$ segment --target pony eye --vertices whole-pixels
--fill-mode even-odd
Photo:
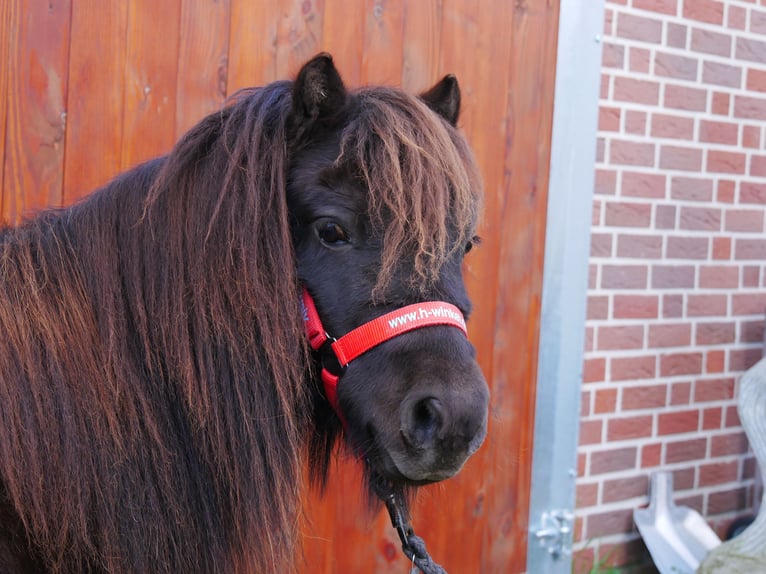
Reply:
[[[474,236],[466,243],[465,250],[465,254],[467,254],[472,250],[475,245],[479,244],[481,240],[478,236]]]
[[[328,245],[336,245],[348,243],[349,239],[348,236],[341,226],[332,221],[324,221],[317,228],[317,234],[322,242]]]

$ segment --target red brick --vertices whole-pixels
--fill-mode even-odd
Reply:
[[[747,503],[747,491],[745,487],[737,487],[728,490],[710,493],[708,499],[707,516],[712,515],[744,510]]]
[[[724,3],[714,0],[683,0],[683,9],[682,13],[685,18],[718,25],[723,24],[723,15]]]
[[[766,184],[747,181],[742,181],[740,188],[740,203],[747,204],[757,204],[766,205]],[[751,166],[751,172],[753,171]],[[751,173],[753,175],[757,174]]]
[[[673,205],[667,205],[657,204],[655,207],[655,227],[658,229],[675,229],[676,225],[676,207]]]
[[[713,260],[729,260],[731,257],[731,238],[727,237],[715,237],[713,240]]]
[[[584,484],[579,482],[576,486],[576,507],[579,509],[596,506],[598,503],[598,491],[599,483],[590,483]]]
[[[665,460],[666,464],[696,460],[700,460],[705,458],[707,442],[705,438],[699,438],[667,443],[666,445]]]
[[[674,288],[690,288],[694,287],[695,274],[693,266],[679,265],[652,265],[652,287],[661,289]]]
[[[719,265],[702,265],[699,270],[699,287],[706,289],[733,289],[739,286],[739,267]]]
[[[617,20],[617,36],[622,38],[653,43],[660,43],[662,40],[662,22],[656,19],[619,12]]]
[[[623,165],[648,166],[650,167],[654,165],[655,146],[651,143],[636,142],[621,140],[612,140],[610,143],[610,162],[614,164]]]
[[[574,550],[572,556],[572,570],[573,574],[585,574],[591,571],[592,565],[598,563],[594,546],[586,546],[578,550]],[[579,542],[584,540],[584,526],[580,526],[579,531],[577,527],[580,522],[584,522],[585,518],[580,516],[575,517],[576,523],[574,542]]]
[[[750,16],[750,31],[754,33],[761,34],[766,34],[766,12],[756,10],[752,10]],[[762,1],[762,5],[766,6],[763,2]]]
[[[759,239],[737,238],[735,241],[735,259],[740,260],[761,260],[766,259],[766,239]]]
[[[587,311],[586,316],[587,320],[603,320],[609,318],[609,301],[608,296],[589,295],[587,301]]]
[[[752,69],[753,68],[747,70],[746,87],[748,91],[753,91],[766,92],[766,70]]]
[[[672,406],[689,405],[691,396],[691,382],[680,382],[670,385],[670,397],[669,404]]]
[[[639,356],[637,357],[615,357],[610,360],[610,381],[618,381],[648,379],[654,378],[656,373],[655,366],[656,360],[654,356]]]
[[[645,289],[647,285],[648,268],[644,265],[602,265],[601,287],[605,289]]]
[[[591,415],[590,409],[591,403],[591,391],[581,391],[580,410],[580,419],[587,417]]]
[[[680,214],[680,229],[702,231],[721,231],[721,210],[716,208],[682,206]]]
[[[589,358],[584,360],[583,369],[583,382],[585,383],[600,382],[605,380],[605,374],[606,362],[604,358]]]
[[[698,59],[694,58],[662,52],[656,52],[654,60],[654,72],[656,76],[692,81],[697,80]]]
[[[656,408],[660,408],[665,406],[667,398],[667,386],[663,384],[653,384],[630,387],[624,387],[622,390],[622,396],[621,405],[623,410],[630,410]]]
[[[755,478],[755,472],[756,466],[754,457],[748,457],[744,459],[743,463],[742,480],[751,480]]]
[[[673,353],[660,356],[660,376],[669,377],[684,375],[699,375],[702,371],[702,353],[694,352],[696,353]]]
[[[673,176],[671,182],[671,196],[673,200],[690,201],[712,201],[713,195],[713,181],[708,178],[702,178],[678,176]]]
[[[727,24],[729,28],[740,30],[744,30],[746,26],[747,13],[744,7],[729,5],[727,13]]]
[[[735,322],[703,322],[697,323],[695,331],[695,343],[698,345],[719,345],[732,343],[736,340],[735,326]]]
[[[716,62],[704,62],[702,76],[702,81],[707,84],[736,88],[741,87],[742,77],[742,68]]]
[[[661,465],[662,448],[662,444],[654,444],[644,445],[641,450],[641,468],[654,467]]]
[[[616,412],[617,394],[616,389],[600,389],[596,391],[594,401],[594,414],[608,414]]]
[[[754,149],[758,149],[760,147],[761,137],[761,131],[759,126],[747,125],[743,127],[742,136],[742,143],[743,147]]]
[[[732,295],[732,315],[736,316],[747,315],[757,315],[762,316],[766,305],[766,293],[760,292],[754,293],[736,293]]]
[[[613,305],[613,317],[616,319],[646,319],[657,318],[659,315],[659,298],[655,295],[622,295],[618,294],[614,296]]]
[[[652,122],[651,135],[655,137],[692,140],[694,133],[694,119],[689,117],[680,116],[668,114],[656,113],[652,115]]]
[[[631,417],[622,415],[621,417],[610,419],[607,424],[607,441],[610,442],[648,437],[652,435],[652,415],[635,416]]]
[[[630,48],[629,55],[629,70],[635,73],[648,74],[650,70],[651,52],[647,49],[636,47],[635,46]]]
[[[601,420],[594,420],[586,421],[580,420],[579,433],[578,437],[579,445],[585,445],[600,444],[602,441],[602,427],[603,425]]]
[[[747,265],[742,268],[742,279],[741,281],[742,287],[749,288],[757,288],[760,284],[760,268],[756,265]]]
[[[590,539],[613,535],[619,533],[630,533],[633,529],[633,520],[632,516],[633,510],[629,508],[627,509],[613,510],[594,514],[586,516],[585,537]]]
[[[748,450],[748,441],[744,432],[740,431],[734,433],[712,436],[711,441],[710,457],[720,457],[745,454]]]
[[[715,92],[712,97],[712,108],[711,110],[713,114],[720,115],[728,116],[730,108],[730,101],[731,99],[728,93],[719,92]]]
[[[707,105],[707,90],[671,84],[665,86],[664,97],[664,106],[668,108],[679,109],[693,111],[706,111]]]
[[[723,173],[727,173],[744,174],[745,172],[747,158],[746,154],[738,152],[731,152],[712,149],[708,151],[706,168],[708,172]]]
[[[591,236],[590,252],[592,257],[610,257],[612,252],[613,235],[608,233],[592,233]]]
[[[614,195],[616,192],[616,181],[617,173],[615,170],[603,169],[597,169],[595,172],[595,178],[594,193],[602,195]]]
[[[625,227],[649,227],[651,223],[651,204],[620,201],[621,202],[609,202],[606,204],[605,219],[606,226]]]
[[[741,96],[735,96],[734,105],[734,116],[740,118],[761,121],[766,117],[766,99],[747,96]]]
[[[606,138],[602,137],[597,137],[596,142],[596,160],[597,164],[605,163],[606,159]]]
[[[691,317],[724,316],[727,314],[727,296],[723,294],[689,294],[687,300],[687,316]]]
[[[749,38],[737,37],[736,42],[735,54],[737,59],[755,62],[759,64],[763,64],[763,54],[766,53],[766,42]]]
[[[620,132],[620,118],[621,116],[619,108],[607,107],[603,106],[599,108],[598,130],[603,131],[607,131]]]
[[[741,321],[739,335],[741,343],[759,343],[763,342],[764,336],[764,329],[765,327],[763,318],[758,320],[747,320]]]
[[[662,256],[662,237],[654,235],[637,235],[621,234],[618,237],[617,250],[617,256],[627,258],[650,258],[657,259]]]
[[[609,98],[610,89],[611,83],[611,76],[607,74],[602,72],[600,80],[600,85],[599,96],[603,101]]]
[[[702,430],[716,430],[721,428],[722,416],[722,411],[721,407],[712,407],[703,410],[703,417]]]
[[[661,145],[660,150],[660,169],[672,169],[686,171],[700,171],[702,164],[702,149],[668,145]]]
[[[734,399],[734,384],[735,382],[733,378],[729,378],[701,380],[695,381],[694,392],[694,401],[699,402],[722,401]]]
[[[709,239],[705,237],[679,236],[671,236],[667,238],[666,255],[668,259],[707,259],[709,251]]]
[[[732,36],[728,34],[724,34],[705,29],[693,28],[691,38],[691,49],[695,51],[725,57],[731,56],[731,43]]]
[[[635,110],[625,110],[625,124],[624,128],[627,133],[631,134],[644,135],[646,131],[647,116],[646,112]]]
[[[707,143],[716,143],[732,145],[737,145],[738,141],[738,124],[729,122],[702,120],[700,122],[699,141]]]
[[[736,187],[736,182],[730,180],[718,179],[716,198],[719,203],[727,203],[732,204],[734,203],[734,199]]]
[[[677,15],[677,0],[633,0],[632,7],[638,9],[651,11],[669,15]]]
[[[663,348],[688,346],[691,342],[691,325],[688,323],[665,323],[663,324],[653,324],[649,326],[648,339],[648,348]]]
[[[614,100],[649,105],[656,105],[659,101],[659,85],[657,82],[640,79],[619,76],[614,78]]]
[[[610,480],[605,480],[603,484],[602,502],[606,503],[622,501],[646,495],[648,490],[648,477],[644,475]]]
[[[664,174],[656,173],[646,173],[640,172],[624,171],[622,175],[621,196],[661,199],[665,197],[666,178]]]
[[[625,59],[625,46],[620,45],[609,42],[604,42],[602,50],[602,66],[612,68],[623,68]]]
[[[669,47],[684,49],[686,48],[687,27],[681,24],[669,22],[667,25],[667,37],[666,42]]]
[[[742,425],[739,415],[737,407],[733,405],[729,405],[731,406],[726,407],[725,414],[725,428],[740,428]]]
[[[763,356],[763,345],[758,345],[757,347],[740,349],[730,349],[728,358],[729,368],[732,371],[744,371],[750,368],[758,362]]]
[[[636,461],[637,449],[634,447],[626,447],[622,448],[614,448],[607,450],[590,453],[590,475],[593,476],[606,473],[632,469],[636,467]]]
[[[674,469],[672,472],[674,491],[694,489],[695,473],[695,469],[693,466],[684,468]]]
[[[684,306],[684,300],[682,295],[667,295],[663,295],[662,308],[662,314],[663,318],[682,318]]]
[[[722,350],[711,350],[706,353],[705,362],[705,371],[710,374],[717,373],[722,373],[725,369],[726,353]]]
[[[644,329],[642,325],[627,325],[611,326],[610,325],[598,327],[598,350],[622,350],[639,349],[643,348]]]
[[[764,212],[761,210],[732,209],[727,211],[725,217],[725,230],[731,232],[754,232],[759,233],[764,230]]]

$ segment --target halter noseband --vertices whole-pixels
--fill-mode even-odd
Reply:
[[[315,351],[330,351],[340,367],[338,373],[334,373],[329,370],[323,357],[321,375],[327,399],[345,426],[345,420],[340,409],[337,396],[337,387],[340,377],[349,363],[371,349],[397,336],[416,329],[437,325],[457,327],[467,336],[466,324],[462,312],[454,305],[440,301],[423,302],[402,307],[363,324],[336,340],[326,332],[319,317],[312,297],[304,287],[302,293],[302,303],[304,324],[311,348]]]

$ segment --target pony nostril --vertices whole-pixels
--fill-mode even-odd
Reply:
[[[437,398],[429,397],[416,401],[407,412],[403,413],[403,435],[410,446],[417,448],[423,448],[432,445],[444,424],[444,415],[442,403]]]

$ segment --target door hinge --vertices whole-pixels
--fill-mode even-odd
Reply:
[[[547,511],[542,514],[539,528],[533,532],[542,547],[545,548],[554,560],[571,554],[572,538],[574,515],[570,510],[560,510]]]

